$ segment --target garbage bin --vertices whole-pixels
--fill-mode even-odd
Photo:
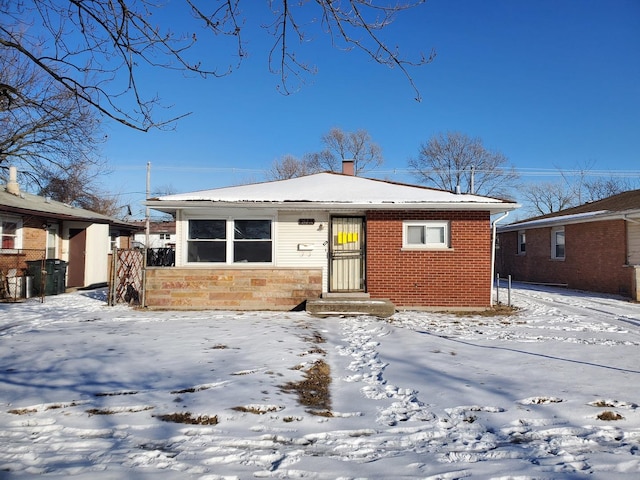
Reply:
[[[27,267],[28,275],[33,277],[33,294],[38,296],[43,294],[47,296],[60,294],[65,292],[66,288],[66,274],[67,262],[57,259],[46,259],[44,262],[40,261],[27,261]]]

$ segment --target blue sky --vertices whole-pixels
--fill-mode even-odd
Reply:
[[[285,97],[276,90],[280,78],[269,73],[266,56],[270,38],[259,29],[245,33],[250,55],[238,70],[225,78],[188,78],[157,69],[144,78],[150,95],[158,93],[166,104],[175,105],[166,116],[192,112],[171,131],[138,132],[107,123],[108,140],[102,151],[112,170],[103,185],[131,204],[135,216],[142,216],[147,162],[151,162],[151,192],[161,188],[183,192],[264,180],[264,171],[285,154],[298,156],[321,149],[320,137],[334,126],[349,131],[365,128],[382,148],[385,161],[379,171],[368,175],[408,182],[416,181],[407,171],[407,160],[417,155],[420,145],[439,132],[458,131],[482,139],[486,147],[504,152],[526,182],[550,180],[541,174],[559,168],[570,170],[589,163],[594,171],[625,172],[640,179],[640,0],[490,0],[429,0],[426,4],[400,16],[386,34],[409,55],[437,50],[435,62],[409,71],[423,98],[416,103],[414,91],[399,70],[380,66],[359,51],[343,52],[332,47],[327,37],[317,35],[297,53],[319,69],[297,93]],[[201,45],[211,50],[215,42]]]

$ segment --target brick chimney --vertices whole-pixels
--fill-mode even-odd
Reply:
[[[343,160],[342,165],[342,174],[347,175],[353,176],[355,175],[354,166],[354,161],[352,160]]]
[[[21,195],[20,194],[20,190],[19,185],[17,181],[17,171],[16,167],[12,166],[9,169],[9,181],[7,182],[6,189],[7,192],[17,196]]]

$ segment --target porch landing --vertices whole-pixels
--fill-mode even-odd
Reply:
[[[351,295],[349,296],[328,296],[320,298],[307,299],[306,304],[306,310],[309,314],[320,317],[335,316],[347,316],[368,315],[380,317],[384,318],[389,317],[395,313],[395,306],[391,301],[384,299],[371,299],[367,295],[355,296]]]

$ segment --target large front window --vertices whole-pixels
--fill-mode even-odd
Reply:
[[[189,220],[188,245],[188,262],[227,262],[226,252],[227,248],[226,241],[226,220]]]
[[[234,225],[233,262],[258,262],[263,263],[272,261],[271,221],[267,220],[235,220]]]
[[[187,245],[187,262],[192,263],[210,262],[215,263],[272,263],[272,221],[267,219],[191,219],[189,223]]]

